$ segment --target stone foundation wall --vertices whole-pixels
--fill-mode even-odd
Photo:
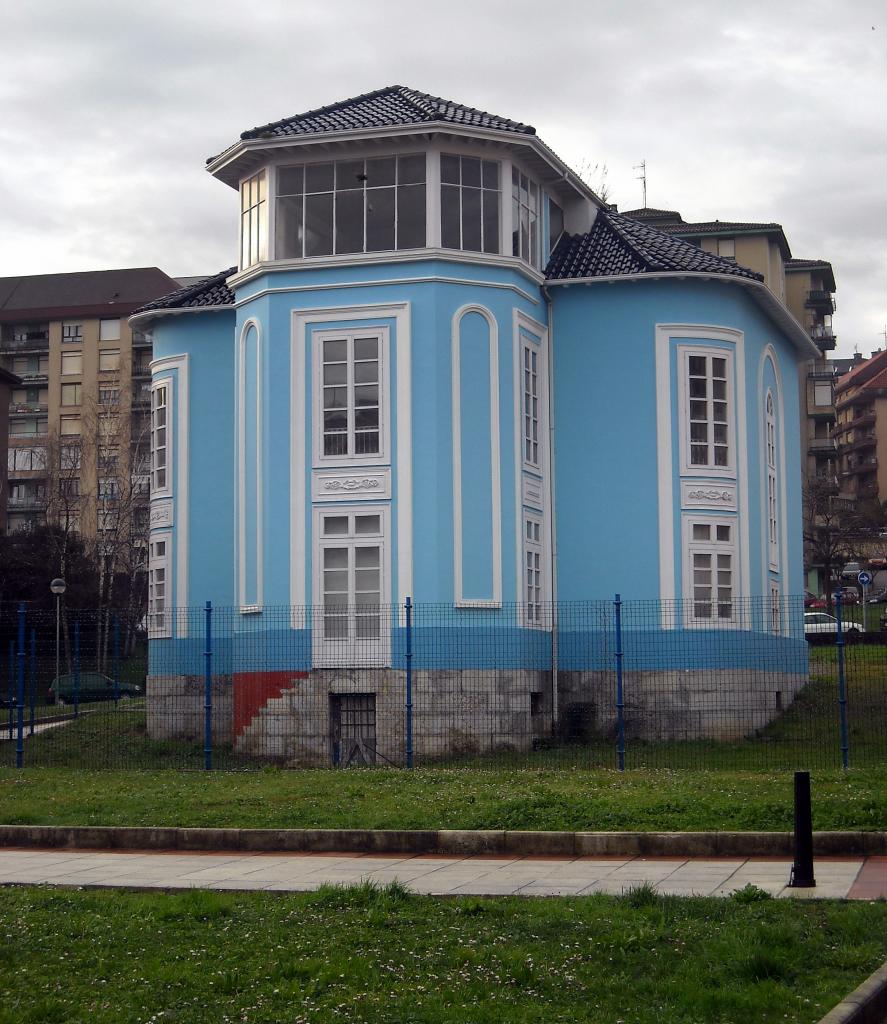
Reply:
[[[709,669],[669,671],[632,671],[624,673],[623,691],[626,737],[645,741],[673,741],[707,739],[726,741],[743,739],[763,728],[790,705],[808,679],[802,674],[745,669]],[[558,678],[561,731],[573,730],[572,739],[583,739],[582,730],[609,737],[614,734],[616,725],[615,673],[611,672],[560,672]]]
[[[427,670],[413,672],[413,750],[416,763],[508,751],[527,751],[546,741],[586,742],[615,735],[615,677],[613,671],[561,671],[558,675],[558,717],[554,722],[551,672],[532,670]],[[335,695],[373,695],[375,700],[375,740],[370,749],[360,749],[354,762],[401,765],[405,762],[405,674],[401,669],[320,669],[285,677],[248,721],[234,721],[236,678],[213,678],[213,735],[217,742],[233,742],[235,753],[294,766],[328,766],[337,756],[332,734],[331,709]],[[625,725],[627,738],[647,741],[736,740],[756,733],[789,706],[807,681],[805,675],[756,670],[711,669],[703,671],[632,671],[624,674]],[[202,676],[152,676],[147,681],[148,733],[152,739],[202,741],[204,716]],[[352,758],[339,748],[338,757],[343,762]]]

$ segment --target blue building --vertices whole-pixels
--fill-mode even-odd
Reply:
[[[143,307],[131,321],[153,335],[150,611],[154,704],[161,709],[187,686],[173,656],[197,642],[195,621],[174,611],[206,601],[233,609],[219,629],[229,651],[219,728],[239,747],[309,764],[325,761],[345,719],[373,711],[375,743],[388,730],[392,750],[403,726],[402,604],[441,612],[415,682],[428,707],[427,754],[490,746],[484,736],[538,738],[555,728],[560,708],[605,669],[585,642],[581,658],[554,609],[615,593],[657,604],[638,678],[653,693],[660,673],[695,668],[664,656],[652,637],[663,631],[732,631],[776,644],[785,670],[777,690],[795,693],[806,673],[804,645],[783,610],[787,596],[802,592],[798,363],[818,355],[809,337],[757,273],[611,210],[524,124],[395,85],[249,131],[207,164],[210,173],[239,193],[240,265]],[[754,657],[739,643],[718,664],[723,695],[754,685]],[[450,722],[464,701],[468,669],[474,710],[497,719],[494,729]],[[684,715],[678,735],[704,735],[711,729]],[[483,635],[485,654],[468,650]]]

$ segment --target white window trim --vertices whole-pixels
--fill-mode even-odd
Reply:
[[[237,376],[235,426],[236,434],[235,455],[237,462],[235,481],[236,493],[236,524],[235,537],[236,549],[237,599],[241,614],[255,614],[262,609],[264,598],[264,528],[262,382],[263,362],[263,343],[261,322],[251,317],[242,326],[237,343]],[[256,569],[256,603],[248,603],[246,597],[246,503],[249,497],[246,492],[246,459],[253,454],[256,462],[256,530],[255,547]],[[256,385],[255,400],[256,420],[255,424],[256,438],[255,453],[247,453],[245,445],[246,431],[246,338],[251,327],[256,330]]]
[[[771,580],[769,584],[769,601],[767,611],[767,621],[766,626],[768,631],[776,635],[781,635],[784,631],[784,613],[782,605],[781,589],[777,581]]]
[[[713,629],[736,629],[742,626],[742,601],[744,596],[741,586],[739,535],[739,518],[693,513],[682,515],[682,601],[684,625],[688,628]],[[694,608],[693,573],[692,554],[700,550],[732,555],[732,574],[731,595],[732,614],[730,618],[696,618]],[[731,543],[694,541],[692,537],[693,524],[707,524],[714,531],[717,526],[729,525],[731,529]],[[713,608],[717,608],[716,593],[712,600]],[[717,590],[717,581],[713,578],[713,590]]]
[[[780,493],[780,483],[778,471],[778,458],[777,405],[771,388],[765,394],[764,409],[764,423],[763,454],[765,481],[764,498],[766,513],[765,518],[769,561],[767,566],[774,571],[779,571],[780,534],[779,521]],[[771,463],[771,448],[773,456]]]
[[[547,424],[546,396],[548,392],[547,369],[545,356],[546,351],[543,339],[533,333],[534,341],[528,341],[521,333],[518,325],[518,357],[519,383],[518,402],[519,430],[522,453],[522,468],[532,474],[544,476]],[[526,351],[535,353],[537,360],[536,378],[537,396],[538,457],[536,463],[526,459],[526,444],[525,421],[527,414],[525,403],[524,374],[524,360]]]
[[[189,597],[188,582],[190,525],[189,506],[189,437],[188,430],[190,411],[189,357],[187,353],[153,360],[151,364],[152,384],[165,380],[170,386],[171,401],[177,441],[173,456],[175,475],[174,492],[175,538],[175,576],[174,607],[187,608]],[[182,638],[188,635],[188,616],[180,616],[176,625],[176,634]],[[152,509],[154,500],[162,496],[151,493]],[[167,480],[173,482],[168,472]]]
[[[522,595],[520,610],[521,624],[524,628],[546,630],[551,629],[550,600],[550,578],[547,555],[547,525],[544,513],[523,509],[519,523],[522,558],[520,583]],[[534,620],[529,614],[528,585],[526,559],[529,551],[538,552],[540,579],[539,618]],[[538,543],[527,538],[526,529],[528,522],[539,526],[540,539]]]
[[[359,504],[314,506],[312,526],[312,603],[317,621],[312,623],[312,664],[316,667],[342,667],[345,660],[355,667],[388,667],[391,662],[391,629],[398,622],[399,614],[392,608],[391,533],[390,505]],[[381,536],[367,540],[377,540],[381,550],[381,593],[380,602],[381,636],[375,644],[365,640],[353,644],[343,641],[333,645],[334,649],[326,648],[322,639],[323,595],[323,566],[321,554],[323,548],[355,544],[355,538],[350,536],[346,538],[336,537],[324,538],[322,534],[322,520],[325,515],[345,516],[354,514],[365,515],[380,515]]]
[[[353,306],[317,307],[293,311],[292,322],[290,372],[290,548],[292,552],[304,550],[307,539],[306,507],[308,443],[306,437],[307,422],[305,402],[312,400],[306,384],[309,335],[312,326],[336,322],[394,320],[397,347],[395,392],[398,423],[396,450],[391,453],[396,462],[397,499],[396,530],[398,557],[397,601],[401,604],[412,594],[413,581],[412,451],[411,326],[411,304],[406,302]],[[304,558],[290,558],[290,603],[295,609],[306,605],[307,577]],[[302,628],[298,613],[294,612],[291,621],[292,629]]]
[[[163,377],[152,380],[151,386],[151,396],[150,411],[151,415],[150,432],[151,462],[150,471],[151,494],[152,498],[172,497],[174,492],[172,478],[174,468],[173,445],[173,410],[174,382],[172,377]],[[164,487],[154,487],[154,480],[155,472],[153,434],[154,394],[162,388],[166,388],[166,473],[165,477],[166,483]]]
[[[171,571],[172,561],[171,554],[173,535],[171,531],[152,532],[149,538],[149,589],[147,622],[149,639],[171,638],[172,634],[172,575]],[[152,609],[154,579],[153,575],[157,568],[163,568],[165,572],[165,595],[163,611],[156,613]],[[153,552],[154,545],[161,540],[166,546],[163,556],[156,556]],[[161,623],[157,624],[155,618],[158,615],[162,616]]]
[[[501,476],[498,324],[491,311],[481,305],[469,304],[459,308],[453,315],[451,338],[451,379],[453,471],[454,573],[454,605],[460,608],[499,608],[502,602],[501,507]],[[461,321],[468,313],[477,313],[484,318],[488,326],[489,368],[491,492],[492,596],[486,599],[465,599],[463,587],[463,533],[461,439]]]
[[[769,361],[775,384],[770,387],[773,393],[776,419],[777,465],[777,481],[780,486],[777,492],[779,537],[779,552],[778,563],[774,570],[770,563],[768,544],[763,544],[761,559],[762,587],[766,591],[767,581],[775,571],[784,593],[791,593],[794,587],[800,589],[800,583],[795,583],[794,568],[791,546],[786,541],[788,534],[788,503],[786,499],[785,484],[787,480],[784,392],[781,369],[778,355],[773,345],[768,343],[762,351],[758,365],[757,392],[759,399],[759,422],[765,422],[766,412],[766,394],[765,371]],[[761,447],[759,480],[763,537],[766,537],[766,527],[768,515],[766,486],[767,474],[765,445],[767,439],[763,439]]]
[[[269,190],[270,182],[266,168],[259,168],[240,180],[238,186],[238,206],[239,222],[238,241],[239,245],[238,260],[239,269],[243,271],[267,261],[270,247],[270,226],[269,209],[271,198]],[[251,238],[247,247],[248,262],[244,263],[244,245],[243,232],[244,214],[253,210],[259,211],[256,216],[258,224],[255,259],[253,258]],[[265,196],[254,204],[244,209],[242,195],[244,186],[249,184],[254,179],[265,185]],[[264,220],[264,246],[263,248],[262,224]]]
[[[99,342],[121,341],[121,322],[120,318],[102,318],[99,323]],[[116,323],[116,334],[105,336],[105,325],[111,325]]]
[[[680,471],[682,475],[724,478],[735,478],[737,457],[736,450],[737,433],[736,426],[738,404],[735,383],[735,362],[733,349],[708,346],[677,345],[679,400]],[[706,465],[696,465],[691,462],[689,374],[689,359],[693,356],[701,356],[709,358],[722,358],[726,359],[727,401],[727,434],[728,462],[726,466]],[[713,445],[713,439],[708,442]]]
[[[546,587],[546,602],[552,601],[554,572],[551,531],[551,496],[549,456],[550,432],[549,383],[549,353],[548,332],[546,326],[516,308],[513,313],[512,336],[515,503],[514,507],[515,567],[515,599],[519,608],[524,602],[524,565],[523,518],[525,513],[524,482],[528,480],[539,487],[542,497],[539,509],[525,509],[543,515],[544,527],[543,577]],[[525,466],[523,458],[524,445],[523,428],[522,349],[525,342],[524,333],[539,339],[540,395],[540,466]],[[519,614],[519,620],[522,624],[525,618]]]
[[[312,333],[312,390],[313,464],[315,468],[389,465],[391,460],[390,424],[391,420],[389,342],[389,328],[381,325],[362,328],[351,327],[340,329],[315,329]],[[323,416],[322,347],[325,340],[347,337],[376,336],[379,340],[379,413],[380,417],[379,434],[380,450],[378,454],[325,455],[323,451]]]

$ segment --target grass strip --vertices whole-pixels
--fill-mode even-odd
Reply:
[[[536,899],[463,897],[445,900],[412,895],[397,883],[382,887],[367,883],[348,889],[329,887],[306,894],[227,894],[197,890],[176,894],[7,888],[0,902],[0,1024],[63,1024],[73,1021],[192,1024],[239,1022],[310,1024],[338,1021],[408,1024],[496,1024],[569,1021],[620,1021],[624,1024],[769,1021],[814,1022],[858,984],[887,956],[887,904],[776,901],[751,888],[725,900],[659,896],[646,887],[620,897]]]
[[[287,771],[277,769],[243,772],[105,771],[47,768],[26,770],[0,769],[0,824],[97,825],[204,827],[401,829],[506,829],[616,831],[790,831],[793,823],[792,772],[625,771],[562,768],[558,770],[438,768]],[[879,830],[887,824],[887,777],[881,768],[813,771],[813,823],[816,830]]]

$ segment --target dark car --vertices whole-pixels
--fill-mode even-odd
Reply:
[[[870,591],[867,599],[869,604],[887,603],[887,589],[882,588],[874,591]]]
[[[55,678],[49,689],[50,702],[60,704],[74,704],[76,691],[78,703],[113,700],[115,696],[115,685],[112,679],[101,673],[93,671],[80,672],[78,681],[74,674],[66,674]],[[119,683],[116,688],[116,697],[135,697],[142,696],[142,688],[131,684]]]

